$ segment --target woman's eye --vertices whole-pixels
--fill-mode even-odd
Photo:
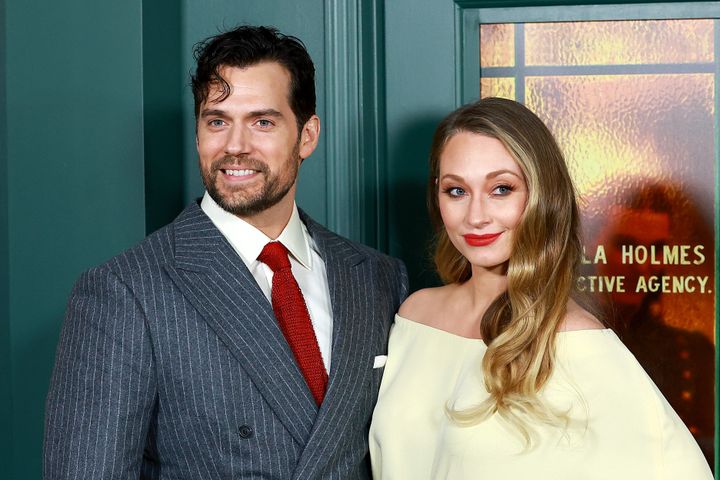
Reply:
[[[513,190],[513,188],[509,185],[499,185],[493,190],[493,194],[503,196],[510,194]]]
[[[446,192],[452,197],[457,197],[464,196],[466,193],[464,189],[460,187],[452,187],[446,190]]]

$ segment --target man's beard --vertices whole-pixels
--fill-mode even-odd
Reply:
[[[242,159],[242,167],[258,171],[258,175],[264,176],[265,181],[258,193],[243,195],[238,198],[233,194],[242,193],[242,189],[232,191],[224,196],[217,186],[217,175],[222,166],[227,167],[235,163],[236,158],[227,156],[214,162],[211,166],[209,172],[202,171],[202,180],[209,195],[221,208],[230,213],[240,217],[247,217],[255,215],[272,207],[281,201],[288,193],[294,184],[297,176],[299,161],[299,142],[294,148],[291,154],[291,158],[280,168],[277,175],[273,175],[265,163],[248,157]]]

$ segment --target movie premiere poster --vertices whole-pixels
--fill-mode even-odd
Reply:
[[[713,466],[715,337],[714,218],[717,146],[716,92],[719,71],[715,51],[718,23],[711,19],[505,24],[481,24],[480,29],[481,96],[500,96],[521,101],[538,115],[554,133],[566,157],[579,194],[583,219],[585,255],[579,285],[606,323],[614,329],[630,349],[689,428]]]

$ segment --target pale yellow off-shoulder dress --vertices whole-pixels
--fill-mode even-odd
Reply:
[[[389,341],[388,357],[370,430],[370,450],[374,480],[470,479],[489,480],[527,479],[538,480],[712,480],[711,472],[693,437],[633,356],[611,330],[583,330],[558,333],[556,348],[557,365],[554,373],[541,393],[546,402],[558,409],[568,410],[574,424],[566,430],[534,424],[539,439],[533,449],[523,451],[522,440],[496,415],[479,424],[469,427],[457,426],[445,413],[446,402],[453,401],[461,408],[487,398],[481,372],[481,362],[487,346],[481,341],[462,337],[397,316]]]

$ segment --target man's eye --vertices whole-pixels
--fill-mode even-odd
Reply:
[[[257,121],[257,125],[261,127],[262,128],[268,128],[274,125],[273,124],[270,120],[265,119],[261,119]]]
[[[223,120],[219,119],[214,119],[209,122],[209,124],[210,126],[215,127],[219,127],[223,126],[225,122]]]

